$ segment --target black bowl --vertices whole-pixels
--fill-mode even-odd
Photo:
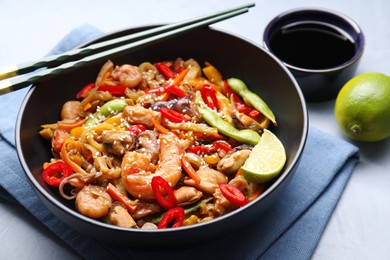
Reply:
[[[125,246],[155,248],[171,245],[186,245],[213,240],[259,218],[266,209],[275,202],[293,175],[302,152],[307,135],[308,122],[305,102],[300,90],[290,72],[274,56],[257,45],[241,38],[219,30],[205,28],[189,32],[113,59],[114,64],[139,64],[145,61],[151,62],[178,58],[196,58],[202,65],[206,60],[217,67],[225,78],[234,77],[242,79],[254,91],[260,94],[273,110],[278,120],[278,127],[273,130],[285,146],[288,159],[284,170],[268,190],[253,202],[233,212],[206,223],[172,229],[156,230],[127,229],[111,225],[83,216],[76,211],[73,202],[67,202],[59,195],[58,191],[47,186],[41,176],[43,162],[47,161],[51,156],[49,144],[39,136],[40,125],[57,121],[63,102],[73,99],[80,88],[88,83],[94,81],[102,63],[91,64],[74,72],[59,76],[31,88],[22,104],[17,120],[16,133],[17,151],[22,165],[31,184],[37,195],[46,207],[69,226],[90,237],[106,242]],[[121,31],[97,39],[97,41],[132,33],[142,28]]]

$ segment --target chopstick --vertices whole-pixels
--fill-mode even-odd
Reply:
[[[191,30],[215,23],[247,12],[256,4],[251,3],[245,5],[223,11],[177,23],[167,25],[158,27],[137,33],[106,41],[88,46],[84,48],[72,50],[60,55],[49,56],[38,61],[32,62],[26,62],[21,64],[9,66],[0,70],[0,95],[26,87],[32,84],[44,81],[66,72],[69,72],[82,67],[93,62],[98,62],[109,57],[112,58],[141,48],[170,37],[187,32]],[[25,75],[19,74],[30,72],[46,67],[47,69]],[[99,51],[110,46],[117,46],[107,50]],[[47,68],[52,66],[58,66],[53,68]],[[91,55],[84,56],[91,53]],[[116,45],[123,44],[119,46]]]

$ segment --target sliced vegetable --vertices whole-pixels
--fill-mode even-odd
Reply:
[[[146,126],[141,124],[137,124],[135,125],[131,125],[128,130],[131,133],[137,135],[146,130]]]
[[[113,184],[109,183],[106,189],[107,193],[114,199],[117,201],[118,201],[123,204],[130,213],[134,213],[137,208],[137,206],[135,202],[131,200],[125,195],[118,190]]]
[[[147,90],[146,93],[150,94],[154,94],[171,93],[181,98],[185,97],[186,95],[185,91],[179,87],[175,85],[171,84],[167,84],[167,85],[159,87],[152,89]]]
[[[158,228],[161,229],[170,227],[174,228],[182,226],[184,221],[185,215],[184,209],[180,207],[176,207],[167,211],[163,216],[158,225]]]
[[[274,125],[277,125],[276,121],[275,116],[271,110],[265,102],[256,94],[248,89],[245,83],[239,79],[233,78],[231,78],[227,80],[229,86],[232,90],[243,98],[244,102],[252,106],[262,113],[263,113],[265,117],[266,117],[272,121]]]
[[[193,168],[191,164],[186,158],[182,158],[181,160],[182,166],[185,171],[190,177],[190,178],[194,180],[195,184],[200,184],[200,180],[201,181],[199,176],[196,172],[194,168]]]
[[[65,131],[70,131],[74,128],[81,126],[86,122],[86,119],[82,119],[80,120],[71,122],[67,122],[63,120],[64,121],[58,121],[58,129],[67,130]]]
[[[92,117],[88,119],[85,123],[85,126],[92,126],[99,123],[103,118],[103,120],[105,119],[112,114],[115,114],[123,111],[124,108],[128,105],[126,101],[122,99],[116,99],[109,101],[102,106],[100,107],[99,111],[95,112]]]
[[[156,62],[158,63],[154,63],[154,65],[159,72],[160,73],[164,76],[165,79],[171,79],[175,78],[175,74],[172,69],[165,64],[160,62]]]
[[[174,208],[177,204],[177,200],[174,194],[173,188],[171,187],[167,181],[160,176],[155,176],[154,178],[153,176],[151,183],[152,189],[157,201],[160,206],[167,210]]]
[[[156,119],[152,118],[151,117],[151,121],[155,129],[156,128],[160,133],[167,134],[170,132],[170,131],[160,124]]]
[[[88,84],[84,87],[76,94],[76,98],[79,99],[85,97],[86,93],[87,93],[92,90],[95,86],[95,84],[93,83],[89,83],[91,84]]]
[[[256,132],[252,130],[248,129],[238,130],[234,126],[227,122],[223,119],[214,111],[206,106],[202,100],[199,91],[196,94],[196,98],[197,108],[203,119],[209,124],[214,127],[218,129],[218,131],[225,135],[243,143],[254,145],[258,143],[260,139],[260,135]]]
[[[118,85],[110,86],[112,85],[102,85],[104,86],[99,86],[98,89],[100,91],[105,91],[109,92],[113,95],[124,95],[125,91],[127,87],[126,86]]]
[[[60,184],[63,179],[69,176],[73,173],[73,171],[71,167],[65,163],[61,161],[57,161],[57,162],[51,164],[43,171],[42,176],[43,180],[49,185],[55,187],[59,187]]]
[[[244,195],[240,190],[233,186],[225,183],[221,183],[220,185],[219,183],[219,187],[223,196],[229,201],[240,207],[246,205],[248,202],[245,196]]]
[[[186,117],[179,113],[173,110],[166,108],[161,108],[160,111],[162,116],[168,120],[172,122],[177,123],[187,122],[188,120]]]
[[[203,100],[209,108],[216,110],[218,109],[218,101],[216,95],[216,91],[209,85],[205,84],[202,88],[201,91],[201,95]]]

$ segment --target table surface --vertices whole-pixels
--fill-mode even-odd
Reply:
[[[133,26],[180,21],[243,4],[250,1],[226,0],[189,0],[185,1],[173,0],[162,1],[156,0],[132,1],[118,0],[109,2],[100,0],[90,1],[81,1],[71,0],[63,2],[37,0],[33,1],[0,0],[0,16],[3,20],[0,41],[0,67],[25,61],[34,60],[45,55],[59,40],[73,28],[88,23],[106,32],[112,31]],[[336,208],[313,256],[314,259],[390,259],[390,159],[390,139],[376,143],[354,143],[361,150],[361,158]],[[366,37],[365,53],[356,74],[372,71],[390,74],[390,19],[388,15],[390,8],[390,1],[380,0],[336,0],[318,1],[300,0],[296,1],[282,0],[262,0],[256,1],[256,7],[250,9],[249,13],[218,23],[213,26],[245,37],[261,44],[263,30],[268,22],[279,13],[298,7],[322,7],[332,9],[343,13],[355,20],[361,27]],[[0,243],[1,259],[61,259],[80,258],[74,251],[54,236],[25,210],[15,204],[0,203]],[[347,140],[339,130],[333,115],[334,100],[308,104],[309,118],[310,125],[338,137]]]

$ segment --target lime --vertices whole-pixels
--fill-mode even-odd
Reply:
[[[286,154],[285,149],[283,145],[279,139],[269,130],[265,129],[261,137],[260,141],[256,144],[248,158],[245,163],[241,168],[244,178],[251,182],[258,183],[264,183],[269,181],[274,178],[280,173],[284,166],[286,162]]]
[[[346,83],[340,91],[337,97],[334,111],[336,120],[341,129],[346,136],[354,140],[369,142],[380,141],[390,136],[390,77],[380,73],[372,72],[356,76]]]

